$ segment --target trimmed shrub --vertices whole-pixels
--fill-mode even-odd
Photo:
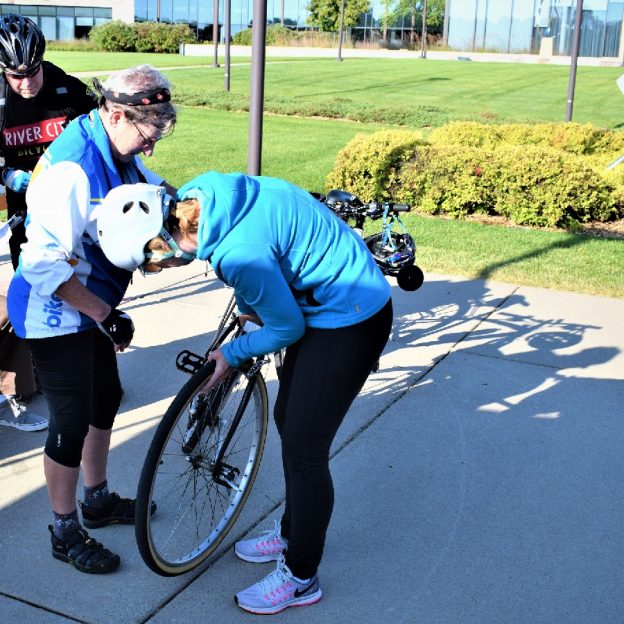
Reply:
[[[136,52],[143,52],[168,53],[177,53],[181,43],[189,43],[196,40],[189,26],[184,24],[177,24],[173,25],[155,22],[140,22],[133,25],[136,35]]]
[[[396,184],[397,174],[405,160],[413,156],[415,148],[425,143],[420,133],[397,130],[375,132],[371,135],[359,134],[346,145],[338,154],[335,165],[326,182],[326,191],[335,188],[346,189],[356,194],[364,201],[381,200],[390,198],[389,189]]]
[[[89,39],[98,49],[111,52],[135,51],[140,52],[177,53],[181,43],[195,41],[195,38],[189,26],[181,24],[170,24],[154,22],[140,22],[132,24],[128,24],[118,21],[98,25],[90,30]]]
[[[136,33],[132,25],[119,21],[112,21],[93,27],[89,33],[89,39],[100,50],[112,52],[134,51],[136,43]]]
[[[517,224],[575,229],[579,224],[591,221],[606,221],[616,217],[618,213],[617,207],[616,188],[607,178],[597,173],[588,161],[553,148],[531,146],[504,146],[491,153],[497,198],[494,210]]]
[[[495,200],[489,165],[489,152],[476,148],[449,146],[435,146],[425,145],[416,148],[410,158],[405,160],[400,172],[395,176],[392,186],[388,189],[392,197],[397,201],[405,203],[424,213],[436,215],[442,214],[456,218],[461,218],[474,213],[494,214]]]
[[[603,153],[612,153],[624,151],[624,133],[596,127],[590,124],[565,123],[488,125],[475,122],[453,122],[432,131],[429,137],[430,142],[436,144],[451,144],[475,147],[493,147],[505,143],[517,145],[537,145],[553,147],[572,154],[585,155]]]
[[[425,144],[417,134],[399,131],[386,131],[357,137],[342,150],[326,183],[326,188],[342,188],[356,194],[364,201],[389,198],[409,204],[421,212],[461,218],[477,213],[503,216],[520,225],[574,229],[588,221],[606,221],[618,217],[624,194],[624,174],[612,172],[606,176],[603,169],[596,169],[595,157],[578,156],[549,146],[531,145],[516,146],[503,143],[494,148],[472,147],[457,145]]]

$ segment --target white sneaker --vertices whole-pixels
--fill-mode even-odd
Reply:
[[[280,526],[280,521],[274,520],[274,530],[263,532],[260,536],[246,540],[239,541],[235,545],[235,554],[244,561],[258,563],[277,561],[280,557],[287,546],[287,540],[281,537]]]
[[[22,431],[38,431],[45,430],[48,426],[48,420],[30,411],[24,404],[19,402],[12,396],[3,396],[4,400],[0,404],[0,425],[13,427]]]
[[[249,612],[257,614],[274,614],[280,612],[289,607],[309,605],[318,602],[322,596],[317,574],[310,579],[304,580],[296,578],[285,563],[284,558],[280,557],[276,570],[257,583],[236,594],[235,601],[239,607]]]

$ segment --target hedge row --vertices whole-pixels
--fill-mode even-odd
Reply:
[[[184,42],[188,43],[196,40],[189,26],[181,24],[168,24],[160,22],[141,22],[130,24],[119,21],[112,21],[93,27],[89,34],[89,40],[100,50],[110,52],[141,52],[178,53],[180,44]]]
[[[515,145],[504,142],[477,147],[459,143],[441,144],[439,133],[434,143],[425,143],[418,134],[398,131],[383,131],[369,135],[358,135],[339,153],[334,169],[328,177],[325,188],[343,188],[356,194],[366,201],[377,199],[390,199],[412,205],[418,211],[430,214],[443,214],[457,218],[477,213],[504,216],[516,224],[574,229],[588,221],[607,221],[624,216],[624,194],[621,173],[605,173],[603,166],[597,166],[595,157],[578,155],[562,148],[552,147],[553,143]],[[553,136],[559,136],[561,129],[553,125]]]
[[[432,144],[457,145],[472,147],[494,148],[502,144],[550,146],[574,154],[581,155],[615,153],[624,151],[624,133],[596,127],[591,124],[568,123],[518,124],[492,125],[475,122],[453,122],[432,131],[428,139]]]

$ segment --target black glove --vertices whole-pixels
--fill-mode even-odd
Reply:
[[[112,309],[108,316],[100,323],[98,323],[98,328],[106,335],[110,338],[115,345],[121,345],[131,342],[134,332],[134,326],[130,317],[125,313],[117,309]]]

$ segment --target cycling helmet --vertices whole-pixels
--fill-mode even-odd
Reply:
[[[412,291],[418,289],[424,281],[424,275],[421,269],[414,265],[416,252],[416,245],[412,236],[408,232],[402,233],[393,231],[388,235],[382,232],[365,238],[365,242],[375,261],[385,275],[396,277],[399,287],[407,291]]]
[[[100,245],[108,260],[118,267],[132,271],[144,263],[146,258],[144,249],[147,243],[162,232],[164,222],[168,215],[174,200],[163,187],[144,183],[122,185],[111,190],[104,199],[97,213],[97,231]]]
[[[37,25],[30,19],[16,14],[0,15],[0,65],[5,69],[18,74],[25,73],[38,67],[43,58],[46,44],[44,35]]]

